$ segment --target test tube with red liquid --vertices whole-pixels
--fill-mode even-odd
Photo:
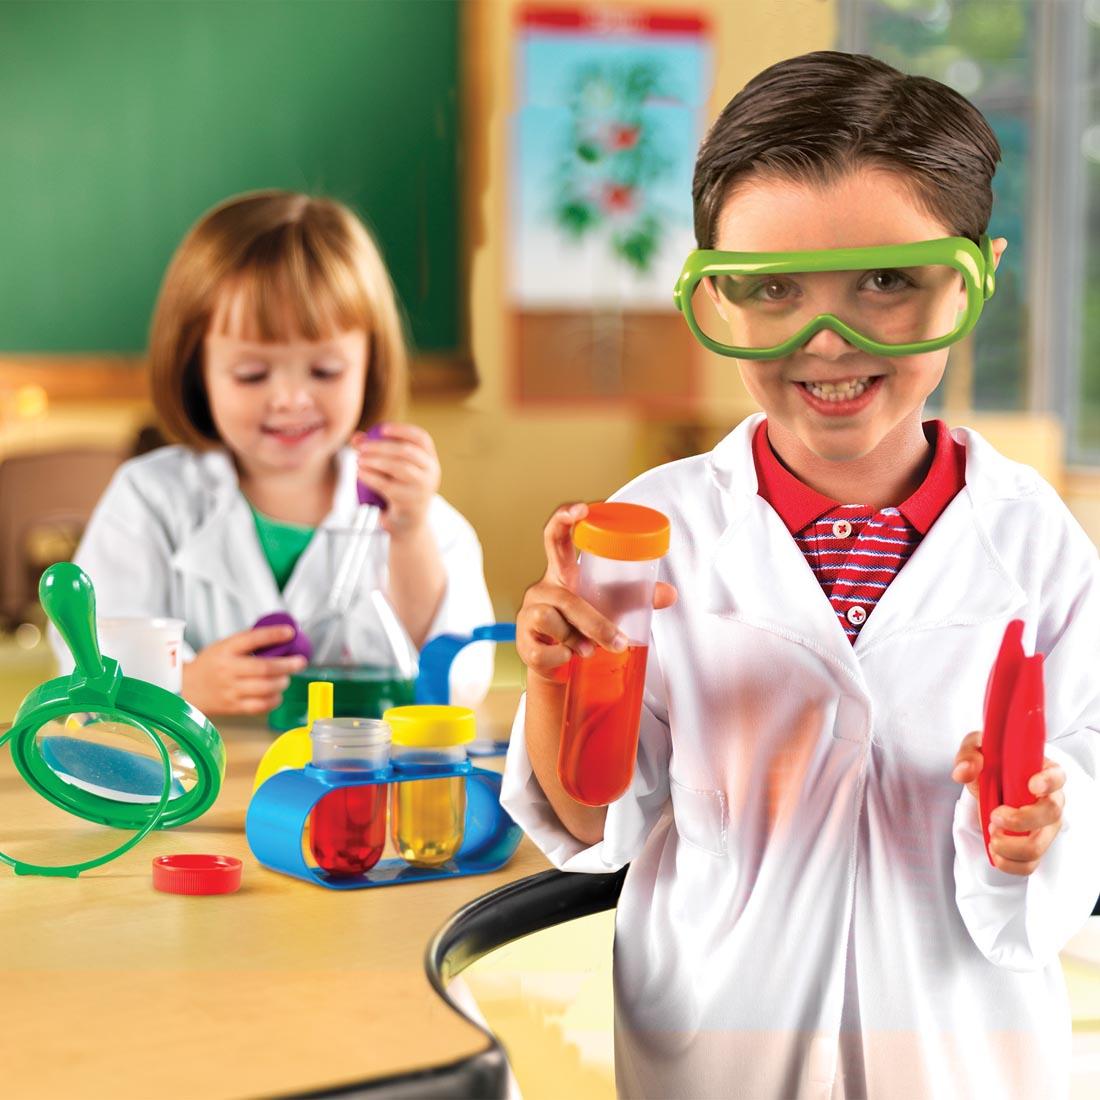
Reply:
[[[345,777],[348,784],[336,787],[317,802],[310,815],[309,830],[310,849],[318,867],[332,875],[344,877],[362,874],[374,866],[381,857],[386,842],[387,784],[361,782],[385,770],[388,763],[391,737],[388,725],[382,721],[357,718],[334,718],[315,721],[310,731],[313,767]]]
[[[660,560],[668,552],[670,527],[664,514],[636,504],[613,503],[590,504],[588,515],[573,528],[573,541],[579,552],[579,595],[618,626],[629,642],[624,652],[613,652],[599,647],[587,658],[574,654],[569,666],[557,773],[564,789],[576,801],[589,806],[605,806],[622,795],[631,784],[636,759],[654,591]]]

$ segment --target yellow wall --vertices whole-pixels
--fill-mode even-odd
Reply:
[[[470,0],[467,6],[467,159],[470,165],[470,243],[473,253],[471,297],[471,343],[481,382],[480,390],[461,405],[417,402],[409,414],[435,436],[444,465],[443,493],[476,526],[485,549],[487,578],[500,616],[513,617],[525,590],[542,572],[541,530],[549,514],[561,501],[602,498],[638,473],[640,415],[628,410],[539,411],[513,405],[508,395],[513,368],[508,339],[509,304],[506,277],[509,141],[517,0]],[[835,10],[832,0],[663,0],[654,7],[704,13],[712,20],[715,81],[708,119],[756,72],[780,58],[835,44]],[[735,423],[749,408],[734,371],[711,360],[704,369],[703,402],[709,415]]]
[[[1100,473],[1095,469],[1071,469],[1066,473],[1064,499],[1072,512],[1096,544],[1100,547]]]

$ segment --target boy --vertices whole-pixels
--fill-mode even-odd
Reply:
[[[1000,456],[974,432],[922,421],[923,405],[943,374],[950,344],[973,328],[1006,241],[986,237],[998,143],[979,111],[947,87],[865,57],[823,52],[783,61],[760,74],[726,106],[699,150],[694,188],[698,245],[677,288],[682,310],[702,342],[731,356],[761,409],[710,452],[645,473],[616,496],[666,512],[674,533],[653,624],[636,770],[631,790],[605,809],[578,805],[560,788],[555,771],[564,689],[553,673],[573,655],[626,643],[577,595],[570,532],[585,506],[559,509],[546,528],[548,572],[524,597],[517,642],[530,676],[508,754],[503,804],[556,864],[566,870],[606,872],[631,863],[618,906],[615,957],[617,1086],[621,1096],[786,1098],[1049,1097],[1068,1095],[1070,1020],[1057,952],[1086,919],[1099,890],[1100,770],[1100,569],[1095,548],[1037,474]],[[976,805],[982,693],[1007,622],[1023,618],[1027,648],[1046,654],[1048,759],[1029,785],[1038,800],[1026,809],[998,808],[988,862]]]

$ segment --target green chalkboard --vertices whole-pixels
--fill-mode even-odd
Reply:
[[[347,202],[374,229],[403,301],[417,351],[446,354],[460,350],[459,3],[455,0],[0,0],[0,352],[137,352],[145,347],[149,316],[165,266],[187,227],[208,207],[239,191],[276,186],[325,194]]]

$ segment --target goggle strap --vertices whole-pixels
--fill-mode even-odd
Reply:
[[[983,285],[982,287],[984,300],[988,301],[993,295],[995,288],[995,261],[992,248],[991,238],[986,234],[981,234],[979,245],[984,263]]]

